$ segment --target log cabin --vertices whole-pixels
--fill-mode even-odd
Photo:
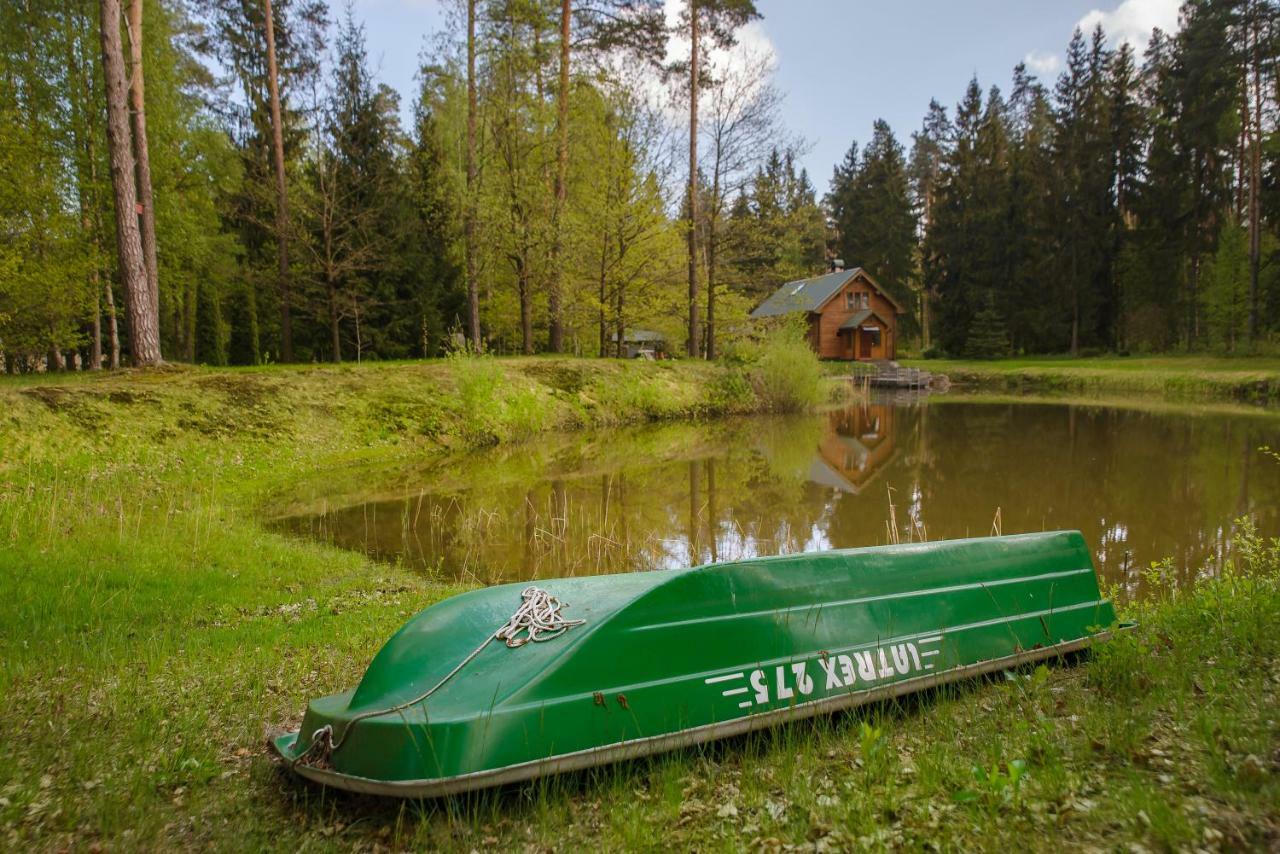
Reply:
[[[899,315],[904,309],[864,268],[843,269],[841,262],[835,261],[831,272],[821,276],[786,283],[751,313],[753,319],[803,313],[807,321],[809,342],[821,359],[874,361],[895,359]]]

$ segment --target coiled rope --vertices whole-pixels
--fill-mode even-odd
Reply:
[[[571,628],[585,623],[585,619],[567,619],[559,613],[565,605],[555,596],[531,584],[521,592],[522,602],[507,623],[488,636],[443,678],[425,692],[410,700],[388,708],[363,712],[351,718],[340,735],[335,738],[333,726],[329,723],[312,732],[312,741],[308,748],[289,763],[296,766],[317,748],[322,756],[331,755],[345,742],[353,727],[361,721],[402,711],[426,700],[442,687],[469,663],[493,640],[502,640],[508,648],[516,649],[530,642],[539,643],[555,639]]]

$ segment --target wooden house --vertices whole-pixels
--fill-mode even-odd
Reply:
[[[809,343],[821,358],[837,360],[891,360],[895,358],[899,315],[904,311],[900,304],[862,268],[844,270],[837,261],[834,271],[821,276],[786,283],[752,312],[753,319],[801,313],[807,318]]]
[[[832,413],[829,427],[819,445],[817,455],[810,465],[809,481],[857,495],[888,464],[895,458],[894,407],[886,404],[870,404]]]

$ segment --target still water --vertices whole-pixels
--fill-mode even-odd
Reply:
[[[1280,464],[1258,450],[1262,444],[1280,448],[1280,415],[1264,412],[1155,411],[1047,402],[993,402],[950,396],[875,402],[817,416],[752,418],[538,438],[530,444],[407,467],[332,471],[295,491],[274,522],[280,528],[428,571],[487,584],[559,575],[649,570],[764,555],[907,541],[1069,528],[1083,530],[1104,580],[1138,596],[1150,562],[1169,558],[1180,582],[1222,567],[1237,518],[1249,513],[1269,536],[1280,533]]]

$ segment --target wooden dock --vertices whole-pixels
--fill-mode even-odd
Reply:
[[[949,380],[945,375],[932,373],[918,368],[904,367],[893,361],[886,360],[859,364],[854,370],[852,377],[855,382],[864,382],[871,387],[916,390],[928,389],[937,390],[944,390],[950,385]]]

